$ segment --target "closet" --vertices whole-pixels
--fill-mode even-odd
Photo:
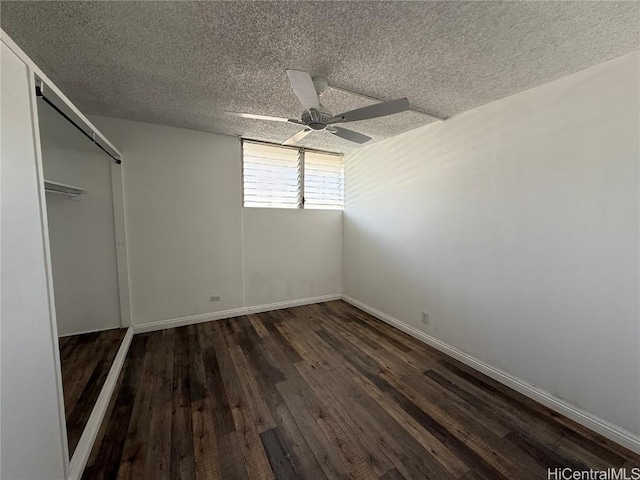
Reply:
[[[122,174],[123,159],[119,151],[5,33],[0,30],[0,100],[2,104],[0,124],[0,174],[1,295],[0,376],[1,382],[1,477],[57,480],[76,480],[80,478],[115,388],[132,336]]]
[[[120,312],[111,165],[114,160],[40,95],[37,103],[47,216],[56,318],[59,341],[62,382],[69,453],[73,455],[126,331],[123,327]]]

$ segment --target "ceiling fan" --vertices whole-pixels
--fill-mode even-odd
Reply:
[[[293,70],[286,70],[290,82],[293,90],[304,110],[300,120],[275,117],[248,113],[230,112],[224,112],[230,115],[246,118],[290,123],[306,127],[283,142],[283,145],[293,145],[314,131],[325,131],[347,140],[361,144],[365,143],[372,138],[362,134],[336,125],[337,124],[376,118],[405,111],[410,109],[408,99],[404,98],[380,103],[345,112],[338,115],[334,115],[320,103],[320,96],[329,85],[324,78],[312,78],[308,72]]]

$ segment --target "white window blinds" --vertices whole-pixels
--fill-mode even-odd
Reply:
[[[298,208],[301,203],[301,153],[296,149],[247,142],[243,142],[244,207]]]
[[[287,147],[243,140],[243,169],[244,207],[251,207],[333,209],[343,209],[343,176],[344,166],[343,155],[334,153],[314,151],[296,147]]]
[[[306,151],[304,154],[304,208],[337,209],[343,209],[343,175],[344,167],[343,156],[334,154]]]

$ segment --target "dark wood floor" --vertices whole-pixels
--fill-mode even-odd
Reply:
[[[73,454],[96,401],[103,386],[112,364],[126,332],[126,329],[113,329],[106,331],[61,337],[59,341],[63,386],[69,453]]]
[[[84,479],[252,479],[339,478],[508,480],[546,478],[547,467],[603,468],[638,465],[639,457],[343,302],[337,301],[179,328],[135,336],[117,389],[85,471]]]

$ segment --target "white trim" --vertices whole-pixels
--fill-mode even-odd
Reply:
[[[585,427],[635,452],[640,454],[640,437],[624,429],[585,411],[557,397],[552,394],[509,373],[485,363],[443,342],[361,302],[343,294],[342,300],[429,345],[528,397],[549,408],[567,417]]]
[[[255,306],[245,307],[183,317],[152,322],[133,326],[134,334],[143,333],[177,327],[205,322],[230,318],[246,315],[300,306],[337,300],[341,299],[341,294],[331,294],[322,296],[299,299]]]
[[[126,222],[123,177],[123,164],[117,164],[111,161],[111,178],[114,224],[114,240],[116,248],[116,258],[121,326],[126,328],[132,324],[132,308],[130,294],[130,284],[129,267],[126,237]]]
[[[75,332],[62,334],[57,338],[60,338],[58,339],[72,336],[81,335],[99,332],[103,332],[124,328],[126,329],[128,327],[114,326],[116,327],[111,327],[106,329],[104,328],[99,328],[82,331]]]
[[[38,184],[38,190],[40,218],[42,233],[42,247],[44,253],[48,299],[50,329],[53,352],[54,356],[53,360],[54,372],[58,397],[58,412],[60,428],[61,451],[63,455],[63,464],[64,474],[68,475],[70,470],[69,455],[62,378],[57,322],[55,307],[55,298],[53,284],[51,255],[50,250],[48,222],[48,213],[46,207],[46,199],[44,174],[37,107],[37,100],[35,94],[35,75],[31,63],[27,62],[24,57],[18,55],[27,66],[29,87],[29,93],[35,160],[36,158],[36,172]],[[3,31],[2,41],[5,45],[10,46],[7,42],[8,38]]]
[[[99,395],[93,408],[70,462],[70,469],[69,480],[79,480],[82,475],[105,415],[112,396],[115,390],[118,378],[122,370],[134,333],[132,327],[129,327],[121,344]]]
[[[241,183],[240,181],[241,188],[240,197],[241,207],[240,211],[241,215],[241,251],[242,295],[242,305],[246,306],[245,268],[245,245],[244,222],[245,224],[244,215],[244,145],[242,139],[239,139],[240,153],[240,163],[241,171],[240,175]]]

